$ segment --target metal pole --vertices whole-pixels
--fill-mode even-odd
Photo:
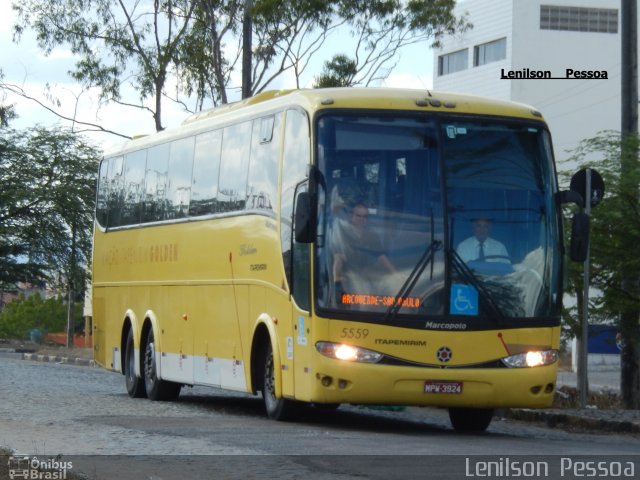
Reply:
[[[587,405],[587,400],[589,388],[588,381],[588,317],[589,295],[589,281],[590,273],[589,269],[590,241],[587,244],[587,253],[583,269],[583,300],[581,328],[580,357],[579,365],[581,365],[579,372],[578,384],[580,400],[580,407],[584,409]],[[585,196],[585,213],[590,217],[591,211],[591,169],[586,169]]]
[[[637,34],[638,26],[637,0],[623,0],[621,3],[621,34],[621,128],[623,135],[630,133],[634,134],[638,133],[638,40]]]
[[[637,145],[633,139],[638,133],[638,15],[636,0],[623,0],[620,2],[621,46],[621,127],[623,142],[623,149],[621,157],[621,179],[629,178],[630,174],[638,169],[640,160]],[[640,344],[636,341],[640,336],[640,327],[638,323],[638,307],[624,307],[620,316],[619,327],[623,342],[621,353],[621,372],[620,381],[622,402],[625,409],[640,409]],[[621,282],[622,290],[634,294],[638,280],[638,272],[628,265],[622,265]],[[628,195],[633,195],[636,202],[638,197],[637,187],[629,186],[622,190]],[[635,248],[634,239],[630,237],[626,239],[628,245],[625,249]]]

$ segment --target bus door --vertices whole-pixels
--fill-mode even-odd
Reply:
[[[291,242],[291,264],[290,285],[292,300],[291,304],[292,312],[292,346],[296,399],[305,400],[311,386],[313,374],[311,366],[313,343],[311,339],[312,333],[312,326],[310,313],[311,307],[311,244],[297,242],[295,238],[295,211],[293,215]],[[308,185],[305,181],[297,186],[293,205],[297,205],[297,199],[300,194],[308,191]]]

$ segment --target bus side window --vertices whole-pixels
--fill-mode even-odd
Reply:
[[[219,177],[218,204],[221,212],[234,212],[243,210],[246,202],[247,184],[251,140],[252,122],[250,121],[223,128],[222,158]]]
[[[196,216],[209,214],[217,212],[218,181],[220,165],[222,141],[222,130],[217,130],[200,134],[196,137],[189,215]]]
[[[191,183],[193,167],[194,149],[194,136],[172,141],[171,147],[169,165],[168,169],[169,173],[169,179],[167,187],[166,204],[167,211],[166,218],[171,219],[187,217],[191,194]]]
[[[246,209],[274,210],[277,191],[278,169],[278,159],[280,151],[280,115],[256,119],[253,124],[253,128],[247,192]]]
[[[107,228],[108,212],[108,171],[110,160],[105,158],[101,163],[99,175],[97,196],[96,201],[96,217],[97,221],[102,227]]]
[[[142,203],[143,199],[142,192],[144,183],[147,153],[146,149],[129,153],[125,156],[124,191],[124,204],[122,214],[122,225],[128,225],[137,224],[141,222]]]
[[[143,212],[142,218],[143,222],[150,222],[164,220],[166,211],[166,203],[165,205],[170,147],[170,143],[166,143],[149,148],[146,167],[144,199]]]
[[[293,204],[296,185],[305,179],[307,169],[310,162],[310,146],[308,120],[305,114],[297,110],[288,110],[286,114],[285,131],[282,160],[282,179],[280,209],[280,224],[281,246],[285,275],[290,289],[292,284],[291,272]]]
[[[121,156],[110,159],[109,163],[107,193],[108,227],[116,227],[122,225],[121,221],[124,201],[124,190],[123,173],[124,157]]]

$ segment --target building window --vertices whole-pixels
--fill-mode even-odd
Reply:
[[[489,63],[505,59],[506,57],[506,37],[501,39],[482,44],[474,47],[474,66],[480,66]]]
[[[540,29],[545,30],[577,31],[584,32],[618,33],[618,9],[574,7],[561,6],[541,5],[540,10]]]
[[[462,50],[439,56],[438,59],[438,75],[440,76],[456,72],[467,69],[468,65],[468,49],[464,49]]]

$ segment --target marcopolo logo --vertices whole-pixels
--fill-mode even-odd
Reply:
[[[68,473],[73,467],[72,461],[63,461],[58,457],[42,459],[35,456],[32,457],[23,455],[14,455],[9,457],[8,461],[9,475],[10,480],[19,479],[48,480],[64,480],[68,478]]]

